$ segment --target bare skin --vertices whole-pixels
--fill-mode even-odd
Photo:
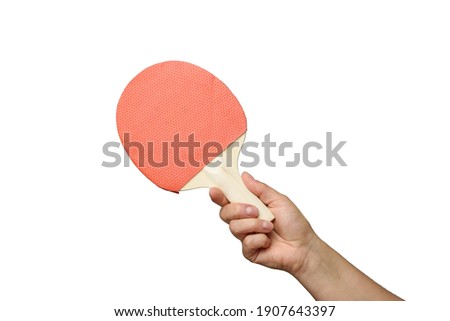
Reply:
[[[318,237],[305,217],[290,199],[267,185],[256,180],[249,173],[245,173],[241,176],[247,188],[267,205],[275,217],[273,222],[258,219],[258,211],[256,207],[246,204],[230,203],[219,189],[211,188],[210,195],[213,202],[221,206],[220,216],[229,226],[231,233],[242,242],[243,255],[252,262],[271,268],[283,270],[294,276],[316,300],[403,300],[379,285],[355,267]]]

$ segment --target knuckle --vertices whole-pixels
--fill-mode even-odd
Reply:
[[[242,244],[243,244],[243,248],[244,250],[246,249],[250,249],[251,247],[252,241],[250,236],[248,236],[244,238]]]
[[[294,202],[286,195],[282,194],[282,198],[288,203],[295,206]]]
[[[239,222],[235,220],[233,220],[229,223],[229,227],[230,231],[235,237],[240,238],[239,236],[245,235],[244,231],[243,233],[243,228]]]
[[[230,220],[229,227],[230,231],[234,234],[237,233],[237,229],[236,225],[237,225],[236,221],[232,220],[231,222]]]
[[[279,193],[279,198],[284,201],[290,201],[290,199],[285,194]]]
[[[223,220],[228,221],[232,219],[235,215],[236,211],[235,204],[230,203],[222,207],[220,211],[220,216]]]
[[[226,210],[226,206],[225,206],[221,208],[219,212],[219,215],[222,220],[226,221],[227,219]]]

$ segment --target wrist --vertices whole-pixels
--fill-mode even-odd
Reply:
[[[310,250],[305,258],[302,268],[298,270],[294,276],[316,300],[354,300],[364,298],[364,293],[360,293],[361,289],[360,283],[362,278],[368,279],[364,275],[355,268],[346,260],[323,241],[317,237],[311,246]]]
[[[317,273],[323,260],[323,251],[324,243],[315,233],[304,250],[303,257],[304,257],[300,265],[294,267],[290,272],[299,282],[303,284],[302,280],[306,280],[310,278]]]
[[[291,272],[294,276],[316,300],[400,300],[402,299],[386,290],[360,271],[318,237],[316,236],[310,242],[309,250],[305,255],[302,263],[297,270]]]

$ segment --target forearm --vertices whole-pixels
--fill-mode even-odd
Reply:
[[[403,300],[382,287],[360,271],[324,242],[317,237],[313,243],[309,251],[302,268],[294,273],[294,277],[301,283],[316,300],[362,300],[366,301],[373,300]]]

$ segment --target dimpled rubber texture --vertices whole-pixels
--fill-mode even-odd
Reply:
[[[127,153],[132,161],[144,175],[158,186],[164,189],[177,192],[185,185],[204,167],[240,136],[246,132],[247,126],[245,115],[237,99],[223,82],[207,71],[190,63],[178,61],[167,61],[150,66],[137,75],[126,87],[119,100],[116,118],[119,135]],[[178,133],[180,142],[187,142],[189,135],[194,134],[195,140],[201,144],[192,149],[194,153],[188,154],[188,148],[179,148],[179,155],[177,159],[171,144]],[[218,144],[208,142],[220,143],[221,148],[210,147],[208,151],[208,160],[204,159],[204,148]],[[125,142],[125,135],[129,136],[130,145]],[[180,167],[178,159],[185,165]],[[136,143],[140,143],[142,147],[136,147]],[[167,166],[163,160],[167,159]]]

